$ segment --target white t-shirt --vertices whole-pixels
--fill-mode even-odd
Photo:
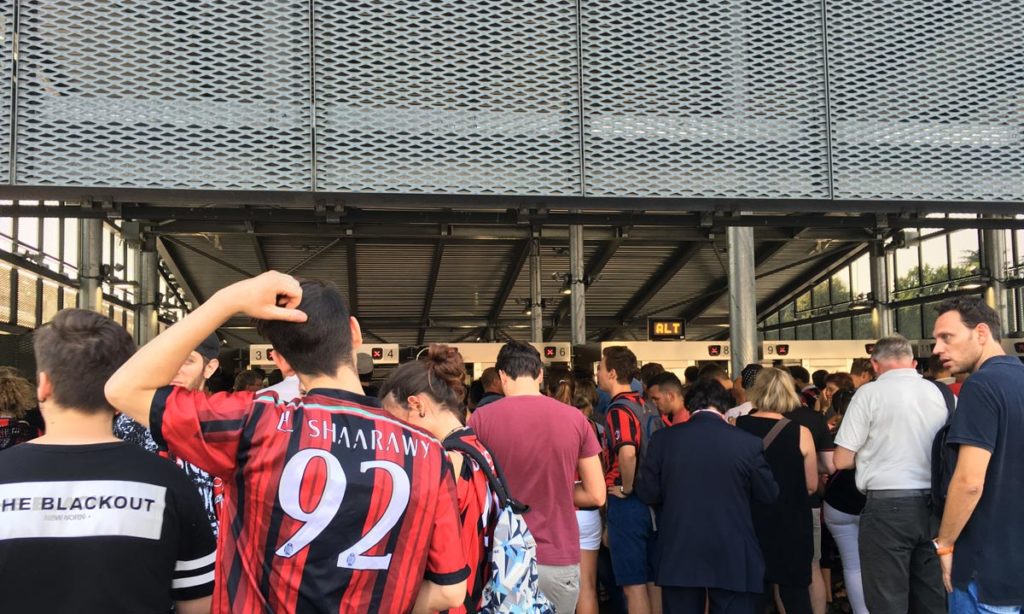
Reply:
[[[835,439],[835,445],[856,452],[856,482],[860,491],[877,490],[931,489],[931,447],[936,433],[946,421],[948,412],[944,398],[936,385],[923,379],[913,368],[887,370],[876,381],[865,384],[858,389],[849,406]]]
[[[729,409],[723,416],[728,420],[734,420],[742,416],[748,415],[753,409],[752,403],[748,401],[738,406]]]
[[[279,399],[283,402],[287,402],[295,399],[301,397],[300,383],[297,374],[286,378],[277,384],[260,390],[257,394],[265,392],[273,392],[277,393]]]

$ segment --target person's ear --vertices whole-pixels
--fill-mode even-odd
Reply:
[[[219,360],[216,358],[214,358],[209,361],[204,369],[203,374],[203,379],[206,380],[210,378],[216,371],[219,367]]]
[[[407,403],[410,413],[414,413],[418,414],[420,418],[424,418],[426,413],[426,408],[421,398],[417,395],[410,395],[407,399]]]
[[[37,390],[37,398],[40,404],[41,404],[49,400],[53,393],[52,381],[46,372],[39,372],[37,377],[38,381]]]
[[[288,377],[295,375],[295,371],[286,360],[278,351],[274,350],[270,352],[272,360],[277,368],[281,371],[283,376]]]
[[[360,325],[355,317],[349,317],[349,323],[351,340],[352,358],[352,364],[354,365],[358,364],[357,353],[358,348],[363,345],[363,338]]]
[[[974,331],[980,344],[982,345],[986,344],[991,337],[991,329],[987,324],[983,323],[979,323],[974,329]]]

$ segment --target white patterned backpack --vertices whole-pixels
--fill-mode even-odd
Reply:
[[[553,604],[540,592],[535,541],[522,515],[530,508],[511,497],[505,478],[496,460],[494,464],[497,474],[493,473],[488,462],[476,448],[459,442],[448,447],[471,456],[487,477],[492,491],[496,494],[500,507],[492,536],[489,566],[489,576],[485,581],[480,610],[480,614],[554,614]]]

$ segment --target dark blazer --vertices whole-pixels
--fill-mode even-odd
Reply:
[[[715,414],[700,411],[685,423],[656,431],[652,437],[635,488],[640,499],[658,511],[658,531],[655,552],[657,564],[656,585],[672,587],[702,587],[759,593],[763,590],[765,568],[761,550],[752,523],[751,500],[772,504],[778,496],[779,489],[764,455],[760,439],[731,425]]]

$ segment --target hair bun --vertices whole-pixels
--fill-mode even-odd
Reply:
[[[455,348],[442,344],[431,344],[426,355],[426,360],[428,369],[432,375],[457,392],[459,396],[463,396],[465,388],[464,380],[466,373],[464,362],[462,356]]]

